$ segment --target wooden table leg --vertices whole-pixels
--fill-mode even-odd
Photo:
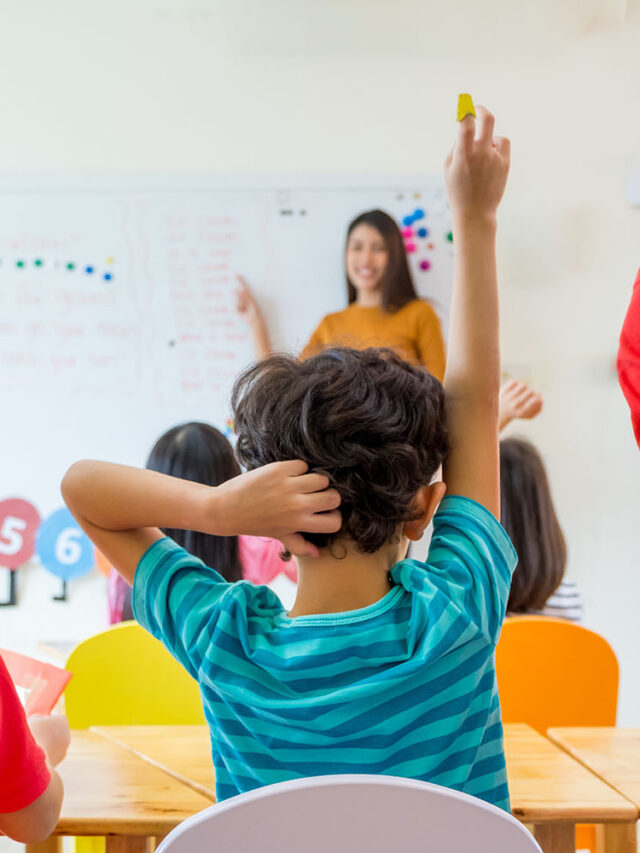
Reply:
[[[59,836],[53,836],[40,843],[26,844],[25,847],[25,853],[60,853],[62,848],[61,844],[62,840]]]
[[[598,853],[636,853],[637,849],[637,823],[627,824],[607,824],[598,826],[596,832]]]
[[[534,824],[533,829],[533,833],[544,853],[575,853],[575,823],[545,823],[543,824]]]
[[[106,841],[106,853],[151,853],[151,839],[147,837],[131,836],[107,836]]]

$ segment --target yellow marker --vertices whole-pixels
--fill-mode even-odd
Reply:
[[[468,115],[476,116],[476,113],[471,95],[465,93],[461,93],[458,98],[457,117],[457,121],[460,122]]]

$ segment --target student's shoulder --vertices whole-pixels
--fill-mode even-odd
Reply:
[[[135,574],[133,594],[134,608],[140,614],[147,599],[177,600],[190,600],[193,612],[214,605],[219,609],[261,613],[271,610],[279,612],[282,608],[280,601],[268,587],[245,581],[229,582],[213,567],[208,566],[199,558],[191,554],[168,536],[151,544],[141,559]]]

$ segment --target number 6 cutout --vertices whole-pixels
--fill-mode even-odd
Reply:
[[[68,509],[64,508],[53,512],[41,525],[36,540],[36,552],[43,566],[49,571],[64,582],[81,576],[89,572],[95,564],[94,546],[79,526]]]

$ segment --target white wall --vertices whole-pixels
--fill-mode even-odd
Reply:
[[[627,163],[639,154],[640,11],[637,1],[609,0],[495,0],[436,3],[431,0],[208,0],[19,0],[0,3],[0,80],[2,124],[0,171],[12,173],[241,172],[432,172],[438,169],[453,137],[456,93],[467,90],[497,113],[499,131],[513,138],[513,172],[500,223],[504,364],[539,385],[546,397],[545,415],[523,431],[537,442],[544,453],[570,549],[570,570],[585,592],[588,623],[609,636],[622,662],[621,724],[640,724],[640,680],[637,665],[640,541],[637,520],[640,503],[640,459],[614,372],[617,337],[639,259],[640,210],[627,207],[624,186]]]

